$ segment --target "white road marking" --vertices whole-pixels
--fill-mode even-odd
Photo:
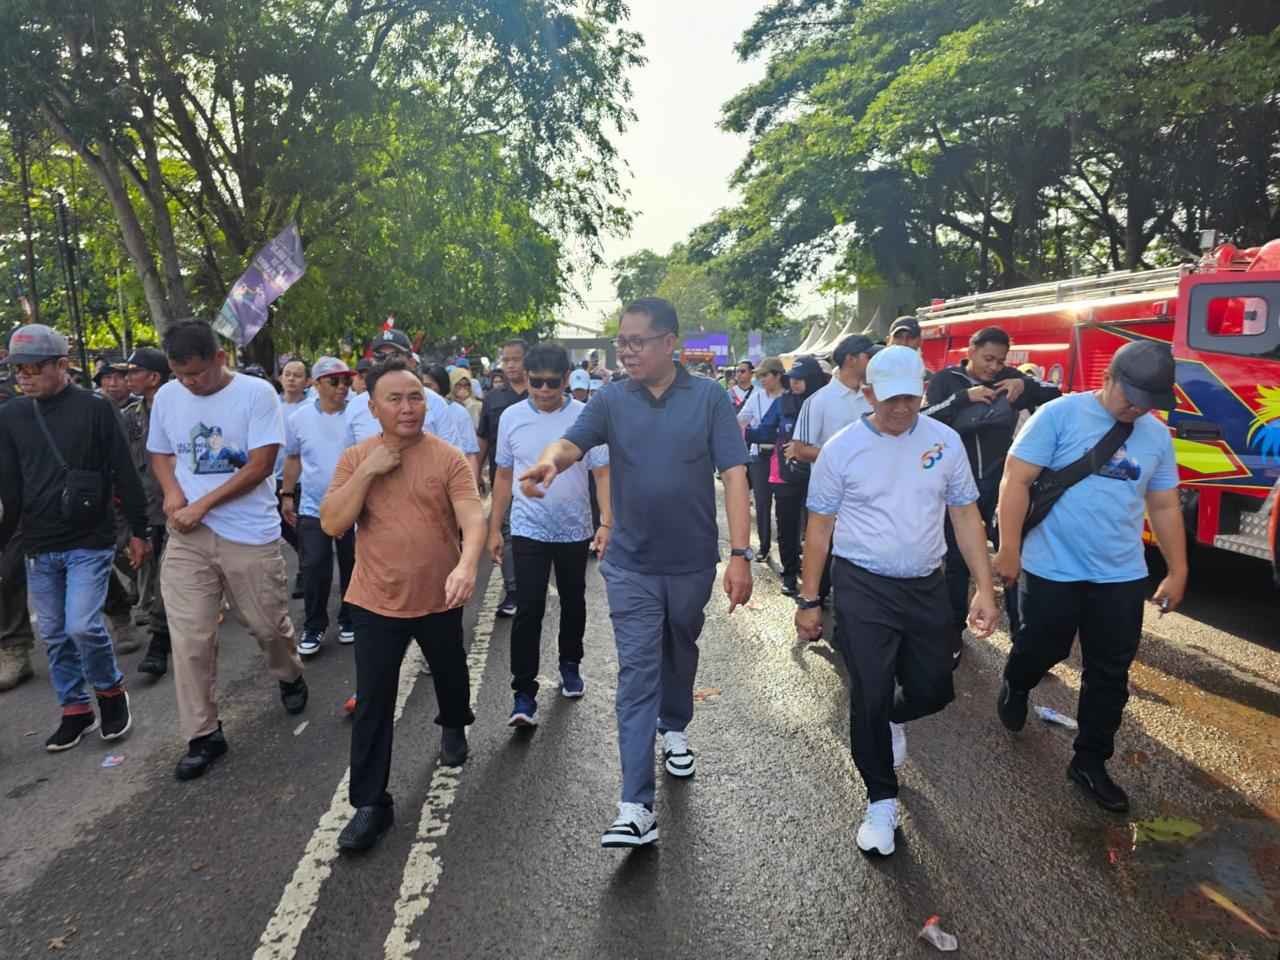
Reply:
[[[350,771],[348,767],[336,788],[327,811],[323,814],[302,856],[260,941],[253,960],[291,960],[295,955],[302,936],[317,908],[322,885],[331,873],[332,863],[338,856],[337,837],[352,815],[348,800]],[[408,698],[422,673],[425,661],[417,644],[411,644],[402,666],[397,694],[395,721],[399,721]]]
[[[395,907],[395,918],[384,945],[385,957],[394,960],[410,960],[421,945],[420,941],[410,939],[413,926],[428,911],[431,895],[438,885],[444,866],[437,852],[439,843],[446,834],[460,776],[464,768],[438,765],[432,778],[422,810],[417,833],[405,864],[400,891]],[[468,656],[468,661],[473,703],[477,700],[484,673],[495,621],[493,615],[502,598],[503,588],[500,576],[492,576],[480,612]]]

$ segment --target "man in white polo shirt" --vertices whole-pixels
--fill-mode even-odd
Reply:
[[[542,497],[532,498],[522,489],[513,490],[513,477],[531,469],[545,449],[563,436],[586,407],[562,391],[571,364],[567,352],[557,344],[538,344],[530,349],[525,359],[530,396],[504,410],[500,419],[495,457],[496,470],[488,546],[496,564],[501,563],[504,546],[502,527],[509,506],[517,589],[517,610],[511,632],[511,666],[514,700],[509,726],[536,726],[539,658],[549,579],[554,566],[560,610],[559,663],[562,695],[572,699],[583,696],[585,685],[580,671],[586,622],[585,580],[589,545],[594,544],[601,558],[605,554],[611,522],[608,447],[593,446],[582,459],[572,465]],[[597,479],[602,513],[599,528],[593,526],[588,487],[588,472]]]
[[[896,767],[906,760],[905,723],[940,711],[953,699],[950,608],[942,565],[945,555],[944,516],[950,514],[957,542],[978,586],[968,620],[976,636],[988,636],[998,620],[984,527],[976,505],[978,495],[962,441],[952,428],[919,413],[924,390],[924,367],[918,352],[897,345],[880,351],[868,364],[868,399],[874,410],[827,442],[813,468],[807,504],[810,513],[796,623],[801,639],[817,639],[823,629],[817,592],[835,528],[833,576],[838,619],[857,624],[857,631],[846,631],[842,650],[850,675],[851,744],[854,761],[868,791],[869,807],[856,841],[863,851],[891,855],[898,821]]]
[[[318,652],[329,626],[329,606],[335,549],[338,561],[341,595],[345,596],[354,566],[354,528],[335,539],[324,532],[320,524],[320,504],[332,480],[338,461],[345,449],[347,397],[354,374],[340,358],[322,357],[312,366],[311,375],[318,396],[292,413],[286,420],[283,519],[296,529],[302,558],[305,621],[297,652],[306,657]],[[339,608],[339,644],[353,644],[355,639],[349,608],[344,601]],[[301,480],[301,502],[293,502]]]
[[[427,390],[426,394],[427,410],[422,432],[432,434],[464,451],[470,446],[466,435],[459,432],[458,425],[450,415],[446,401],[435,390]],[[346,414],[347,425],[346,446],[354,446],[371,437],[381,435],[382,429],[377,419],[369,409],[369,397],[367,392],[354,396],[347,405]],[[382,331],[368,346],[376,363],[396,354],[409,359],[414,359],[412,344],[402,331],[391,329]]]

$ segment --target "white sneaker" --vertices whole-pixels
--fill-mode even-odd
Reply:
[[[893,760],[893,766],[895,770],[901,768],[907,760],[907,742],[905,732],[905,725],[891,722],[889,725],[891,736]]]
[[[667,772],[674,777],[686,778],[692,776],[695,771],[695,756],[689,748],[687,734],[683,732],[667,731],[662,734],[664,765]]]
[[[601,847],[608,848],[638,847],[654,843],[658,838],[658,832],[656,815],[642,804],[623,802],[618,805],[619,815],[604,833],[601,840]]]
[[[859,849],[866,853],[875,852],[886,857],[892,854],[895,848],[895,832],[898,822],[898,807],[896,799],[885,799],[869,804],[866,814],[857,834],[856,841]]]
[[[343,645],[349,645],[355,643],[355,633],[353,627],[340,627],[338,635],[338,642]]]

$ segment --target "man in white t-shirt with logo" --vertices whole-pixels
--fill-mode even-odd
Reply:
[[[298,714],[306,707],[307,692],[288,609],[289,591],[285,564],[279,544],[281,534],[273,467],[284,433],[279,401],[271,384],[232,371],[210,325],[190,319],[173,324],[164,335],[163,346],[175,379],[156,392],[147,443],[153,474],[162,486],[169,537],[161,569],[161,583],[169,622],[180,728],[189,748],[175,768],[179,780],[199,778],[227,749],[214,695],[219,617],[224,593],[266,655],[287,713]]]
[[[568,353],[557,344],[538,344],[528,351],[524,361],[529,383],[529,397],[506,408],[501,415],[495,455],[496,471],[488,545],[497,565],[501,563],[504,546],[503,520],[510,505],[510,527],[517,582],[517,609],[511,633],[511,667],[514,702],[508,725],[516,727],[537,726],[537,695],[542,626],[551,571],[555,571],[560,610],[559,637],[559,666],[562,696],[576,700],[586,690],[580,670],[586,622],[585,578],[591,544],[603,559],[611,525],[608,447],[595,446],[560,476],[559,481],[538,498],[530,498],[522,488],[513,492],[513,478],[532,468],[545,448],[562,437],[586,407],[562,391],[571,368]],[[587,472],[595,478],[600,494],[601,519],[599,529],[593,527]]]
[[[821,606],[817,594],[834,528],[833,578],[838,618],[857,629],[844,630],[841,646],[850,677],[851,744],[854,761],[868,791],[868,811],[856,837],[860,850],[892,855],[898,817],[896,769],[906,760],[905,723],[941,711],[954,697],[951,650],[952,626],[943,563],[946,552],[943,516],[950,515],[958,544],[978,586],[968,619],[976,637],[989,636],[998,619],[984,526],[976,505],[978,493],[960,436],[944,423],[920,415],[925,369],[917,351],[895,345],[876,354],[867,366],[871,412],[827,440],[813,468],[807,502],[810,514],[796,623],[801,639],[814,640],[822,633]]]

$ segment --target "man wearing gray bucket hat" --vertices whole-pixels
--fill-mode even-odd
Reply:
[[[71,385],[66,339],[48,326],[33,324],[18,328],[11,337],[9,359],[24,395],[0,406],[0,500],[6,509],[0,523],[0,548],[8,543],[20,521],[28,563],[28,591],[48,653],[51,679],[62,709],[61,725],[45,742],[50,753],[70,749],[87,733],[100,727],[103,740],[124,737],[132,726],[128,695],[102,615],[116,545],[111,500],[118,495],[131,528],[128,549],[131,566],[137,570],[150,550],[145,498],[118,413],[107,399]]]

